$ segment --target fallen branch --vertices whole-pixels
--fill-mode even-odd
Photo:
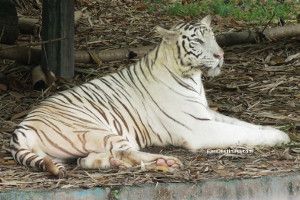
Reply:
[[[107,62],[117,60],[130,59],[139,58],[143,56],[148,52],[156,46],[152,45],[150,46],[146,46],[130,48],[124,48],[107,50],[95,51],[76,51],[75,54],[75,62],[78,63],[99,63],[94,59],[98,58],[97,59],[103,62]],[[0,54],[1,56],[1,51]]]
[[[222,46],[230,46],[239,44],[250,43],[260,43],[267,40],[272,41],[278,40],[284,38],[290,38],[300,36],[300,24],[290,24],[292,25],[288,25],[281,27],[268,28],[263,31],[264,32],[258,31],[251,31],[251,30],[239,32],[230,32],[221,34],[216,36],[217,40],[221,47]]]
[[[0,44],[0,58],[5,59],[14,60],[23,64],[29,64],[27,65],[34,64],[39,64],[41,59],[41,49],[37,48],[27,47],[22,46],[24,47],[15,46],[14,48],[10,48],[10,46]]]
[[[92,51],[75,51],[75,63],[99,63],[94,59],[98,58],[102,62],[107,62],[116,60],[131,59],[141,57],[155,46],[142,46],[144,47],[126,48],[114,49],[110,50]],[[0,58],[14,60],[21,63],[26,64],[40,64],[41,60],[41,49],[36,47],[16,46],[1,45],[0,46]]]
[[[281,27],[270,28],[265,30],[264,33],[265,37],[270,40],[275,40],[280,39],[286,37],[299,37],[300,35],[300,22],[299,24],[293,25],[288,25]]]
[[[277,40],[285,38],[289,38],[293,37],[300,36],[300,23],[295,25],[289,25],[282,27],[268,28],[262,33],[258,31],[252,31],[232,32],[220,34],[216,36],[218,43],[222,46],[229,46],[246,43],[259,43],[268,40]],[[75,52],[75,63],[95,63],[99,64],[102,62],[106,62],[118,60],[128,59],[139,58],[146,54],[150,50],[154,48],[154,44],[150,46],[146,46],[131,48],[124,48],[108,50],[101,50],[85,51],[81,50]],[[22,63],[27,64],[39,64],[41,55],[41,49],[37,48],[33,48],[28,46],[16,46],[0,45],[0,58],[4,59],[8,59],[15,60]],[[34,46],[31,43],[30,46]]]

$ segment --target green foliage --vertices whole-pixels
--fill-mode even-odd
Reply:
[[[204,7],[204,3],[202,6],[198,3],[192,3],[184,5],[183,5],[180,3],[176,3],[172,5],[167,7],[167,12],[172,15],[183,16],[196,16],[203,13],[204,10],[208,10],[206,9]]]
[[[160,5],[164,11],[171,15],[180,16],[196,16],[205,14],[209,13],[212,14],[216,14],[225,17],[231,16],[237,19],[247,21],[253,21],[262,22],[270,20],[273,16],[278,19],[279,17],[290,18],[295,18],[297,12],[294,10],[294,6],[298,2],[282,3],[276,0],[268,0],[264,3],[260,0],[226,0],[228,1],[220,0],[210,0],[206,1],[204,0],[200,1],[200,0],[184,5],[180,3],[168,4],[164,4],[162,0],[154,0],[156,1],[151,1],[153,6],[153,4]],[[154,12],[153,7],[149,6],[149,11],[152,7],[152,12]],[[145,2],[149,2],[149,0]]]

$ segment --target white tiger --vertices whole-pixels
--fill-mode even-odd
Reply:
[[[183,164],[177,158],[158,154],[152,154],[140,151],[140,149],[152,145],[163,146],[169,145],[180,146],[193,151],[201,148],[224,147],[235,145],[272,145],[289,142],[288,135],[274,128],[255,125],[225,116],[210,109],[207,102],[201,78],[201,66],[207,67],[211,75],[217,75],[223,63],[223,51],[218,45],[210,26],[211,18],[208,16],[196,23],[182,23],[169,30],[157,27],[157,32],[162,38],[161,43],[134,65],[120,71],[98,79],[93,80],[75,88],[60,92],[44,101],[21,122],[13,133],[11,141],[11,152],[15,160],[22,165],[34,167],[47,171],[59,177],[64,177],[66,173],[63,163],[70,159],[77,159],[77,164],[83,168],[106,168],[118,166],[129,167],[139,165],[142,161],[148,167],[164,166],[170,169],[179,167]]]

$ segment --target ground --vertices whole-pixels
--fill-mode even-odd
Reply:
[[[300,136],[299,132],[300,68],[300,58],[289,61],[285,61],[288,57],[300,52],[300,44],[299,39],[290,39],[292,40],[271,41],[260,44],[242,45],[224,48],[225,54],[225,64],[222,73],[219,77],[211,78],[204,77],[204,82],[210,105],[222,113],[254,123],[274,126],[287,132],[293,140],[290,144],[278,147],[258,147],[248,154],[211,154],[209,150],[203,150],[193,153],[175,147],[161,148],[150,148],[144,151],[153,152],[176,156],[184,162],[184,168],[173,173],[161,171],[143,171],[141,167],[128,170],[82,170],[73,165],[68,166],[68,178],[62,179],[56,179],[43,172],[37,172],[16,164],[6,150],[11,134],[15,127],[25,116],[28,111],[42,100],[54,93],[127,66],[134,61],[119,61],[108,63],[103,63],[98,66],[94,64],[88,65],[76,64],[76,74],[73,80],[67,81],[59,78],[56,85],[43,92],[32,90],[29,67],[5,60],[0,60],[0,71],[7,75],[10,85],[8,91],[0,91],[0,148],[0,190],[8,189],[45,188],[49,189],[58,188],[64,188],[127,185],[143,183],[170,182],[194,182],[206,179],[219,178],[225,179],[255,177],[269,175],[282,175],[287,173],[300,171]],[[151,13],[134,1],[98,1],[101,3],[91,3],[95,1],[86,0],[76,4],[76,8],[83,10],[84,15],[76,26],[76,49],[103,49],[146,45],[157,43],[153,30],[156,25],[167,27],[184,20],[190,20],[190,17],[176,17],[157,12]],[[246,29],[255,25],[240,22],[230,18],[215,17],[214,24],[216,32]],[[40,11],[39,6],[25,7],[18,9],[19,14],[38,18]],[[18,43],[38,41],[38,37],[20,35]]]

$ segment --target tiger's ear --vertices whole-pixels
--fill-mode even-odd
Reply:
[[[208,15],[204,17],[201,21],[201,23],[205,24],[209,26],[211,25],[212,18],[211,15]]]
[[[179,35],[179,32],[171,30],[168,30],[163,28],[159,26],[156,26],[155,28],[155,32],[165,41],[169,42],[173,40],[176,40]]]

